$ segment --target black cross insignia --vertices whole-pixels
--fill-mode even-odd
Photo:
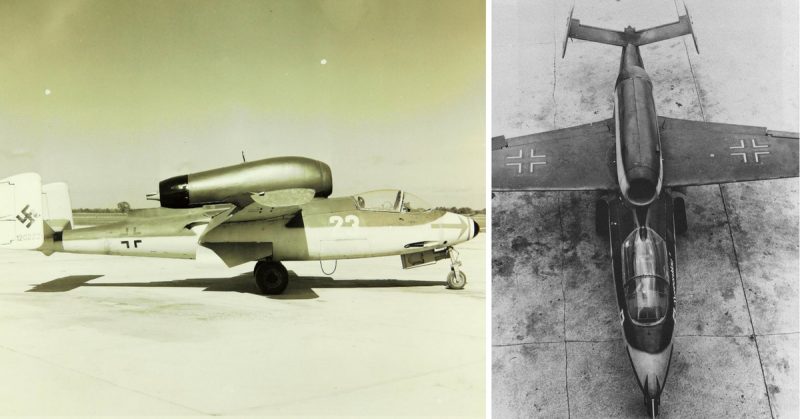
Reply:
[[[755,138],[752,138],[751,141],[752,151],[754,158],[754,163],[760,163],[760,159],[759,156],[771,154],[769,151],[760,151],[757,149],[764,149],[769,148],[769,144],[757,144]],[[728,149],[735,150],[741,150],[741,152],[733,152],[729,155],[736,156],[741,156],[743,160],[743,163],[748,163],[747,155],[750,150],[748,150],[744,140],[740,140],[740,144],[737,146],[732,146]]]
[[[511,166],[516,168],[517,174],[529,173],[533,173],[535,165],[545,165],[547,164],[546,160],[538,160],[541,159],[545,159],[547,155],[536,155],[532,146],[529,153],[523,153],[523,149],[520,149],[518,155],[506,156],[506,166]]]

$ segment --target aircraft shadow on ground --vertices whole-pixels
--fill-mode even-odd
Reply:
[[[104,283],[88,283],[104,275],[75,275],[59,278],[36,285],[26,292],[67,292],[80,287],[179,287],[202,288],[206,291],[247,293],[262,296],[255,283],[252,273],[243,273],[233,277],[225,278],[193,278],[177,280],[148,282]],[[313,289],[328,288],[385,288],[408,287],[447,286],[445,281],[398,280],[394,279],[341,279],[335,280],[329,277],[299,276],[290,270],[288,287],[283,294],[274,296],[264,296],[273,299],[312,299],[320,297]]]

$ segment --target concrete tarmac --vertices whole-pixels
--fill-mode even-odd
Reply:
[[[319,262],[286,263],[291,275],[289,288],[282,296],[268,297],[257,294],[249,264],[229,269],[204,252],[198,261],[59,254],[47,257],[36,252],[0,251],[0,368],[4,377],[0,384],[0,415],[183,415],[372,416],[483,417],[485,406],[485,235],[458,247],[469,282],[464,290],[445,289],[448,262],[404,271],[398,257],[340,261],[333,277],[321,275]]]
[[[678,237],[677,326],[672,364],[662,398],[661,417],[799,417],[800,327],[798,316],[798,179],[693,187],[687,190],[688,233]],[[594,192],[497,193],[492,200],[493,215],[492,272],[492,331],[493,415],[499,418],[521,417],[574,418],[645,417],[643,399],[626,356],[619,326],[608,242],[594,234]],[[798,2],[755,2],[714,0],[688,3],[701,53],[696,54],[690,36],[641,47],[645,67],[653,79],[657,113],[668,117],[763,126],[776,130],[798,131]],[[602,120],[613,116],[612,92],[619,65],[620,48],[581,41],[571,41],[562,60],[561,46],[571,2],[498,0],[493,2],[493,134],[511,137]],[[652,2],[576,0],[574,16],[583,24],[618,30],[630,25],[640,29],[676,21],[683,4],[671,0]]]

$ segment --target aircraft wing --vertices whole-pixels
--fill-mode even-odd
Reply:
[[[724,183],[785,178],[798,176],[798,133],[774,131],[761,127],[695,121],[667,118],[659,118],[664,172],[663,187],[672,187]]]
[[[270,256],[273,248],[272,237],[263,237],[257,241],[253,241],[253,234],[242,234],[254,228],[247,222],[276,220],[284,218],[288,221],[301,210],[301,206],[313,199],[315,191],[311,189],[287,189],[283,190],[253,194],[246,198],[239,199],[233,206],[215,216],[206,228],[200,239],[200,244],[214,251],[229,267]]]
[[[311,201],[314,197],[315,191],[311,189],[284,189],[284,190],[256,193],[234,199],[234,206],[216,216],[209,225],[207,231],[224,223],[234,223],[275,219],[294,214],[300,210],[300,206]]]
[[[603,121],[552,131],[513,138],[495,137],[492,141],[492,189],[496,191],[537,191],[560,190],[614,190],[618,188],[614,164],[615,156],[615,131],[613,118]]]

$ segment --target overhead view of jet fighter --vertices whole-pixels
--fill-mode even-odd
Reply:
[[[254,276],[261,293],[273,295],[282,293],[288,285],[288,273],[281,261],[318,261],[400,255],[403,269],[435,263],[442,259],[451,259],[451,269],[447,277],[447,288],[460,289],[467,283],[454,246],[474,238],[479,232],[479,225],[472,218],[432,208],[415,195],[399,190],[381,190],[331,199],[332,175],[328,164],[304,157],[278,157],[169,178],[159,183],[159,194],[148,195],[148,199],[160,200],[161,208],[135,210],[122,222],[74,229],[68,190],[65,183],[42,184],[39,174],[29,172],[0,180],[0,248],[38,250],[47,255],[57,252],[194,259],[199,245],[211,249],[229,267],[256,260]]]
[[[619,73],[614,87],[614,117],[599,122],[513,138],[497,137],[492,138],[492,190],[497,191],[601,191],[604,195],[596,204],[596,232],[609,240],[619,314],[627,353],[649,415],[658,416],[660,399],[667,379],[673,348],[673,335],[675,328],[677,268],[676,263],[676,235],[688,231],[684,189],[690,186],[798,177],[798,133],[771,130],[761,127],[694,121],[661,117],[656,114],[652,82],[645,69],[639,50],[640,46],[684,35],[694,35],[688,9],[677,22],[641,30],[629,26],[622,32],[583,25],[570,14],[562,51],[562,58],[570,39],[584,40],[622,47]]]

